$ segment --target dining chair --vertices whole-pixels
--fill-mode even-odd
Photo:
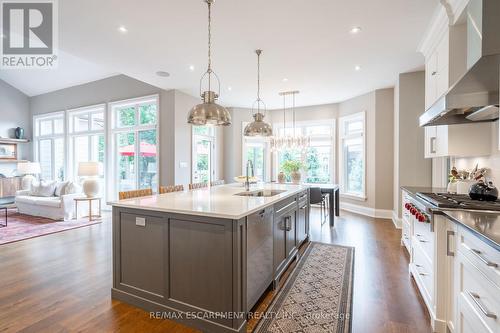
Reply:
[[[162,194],[176,192],[184,191],[184,186],[182,185],[171,185],[169,186],[160,186],[159,191],[160,194]]]
[[[216,186],[223,185],[225,184],[225,180],[215,180],[217,181],[212,181],[211,184],[211,186]]]
[[[323,225],[326,221],[326,195],[323,194],[320,187],[311,187],[310,190],[310,204],[319,204],[320,206],[320,213],[321,225]]]
[[[195,189],[199,189],[208,187],[208,183],[206,182],[203,182],[199,183],[193,183],[189,184],[189,189],[191,190]]]
[[[144,189],[128,191],[119,192],[119,200],[129,199],[134,198],[153,195],[153,193],[151,188],[147,189]]]

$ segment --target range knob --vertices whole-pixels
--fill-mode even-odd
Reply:
[[[427,216],[423,214],[420,214],[419,218],[418,219],[419,222],[427,222],[428,220]]]
[[[410,212],[411,214],[415,216],[417,212],[417,209],[415,207],[411,207]]]
[[[406,203],[405,205],[405,209],[408,210],[410,209],[411,205],[410,203]]]

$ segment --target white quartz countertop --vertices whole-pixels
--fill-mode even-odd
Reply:
[[[310,186],[304,185],[298,185],[270,183],[265,183],[253,184],[250,189],[251,192],[263,189],[268,190],[285,190],[285,192],[279,194],[271,197],[262,197],[240,196],[234,194],[245,192],[245,187],[236,183],[180,192],[176,192],[110,202],[109,204],[116,207],[120,207],[165,212],[221,218],[237,220],[307,189]]]

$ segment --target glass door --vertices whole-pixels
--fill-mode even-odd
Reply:
[[[194,183],[207,182],[211,182],[213,174],[212,161],[213,140],[209,138],[195,135],[194,138],[193,169],[192,176],[192,182]]]

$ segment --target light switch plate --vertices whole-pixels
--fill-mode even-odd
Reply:
[[[136,226],[140,226],[145,227],[146,225],[146,219],[141,217],[136,217]]]

